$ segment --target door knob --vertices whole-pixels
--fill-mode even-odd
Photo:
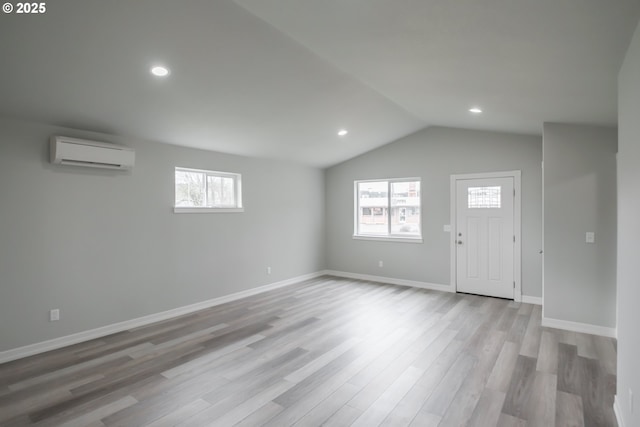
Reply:
[[[462,245],[464,243],[460,240],[458,240],[457,243],[458,245]]]

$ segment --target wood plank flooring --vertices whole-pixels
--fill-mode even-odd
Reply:
[[[368,426],[558,426],[616,426],[612,408],[616,377],[616,343],[613,339],[540,327],[541,307],[473,295],[444,293],[326,276],[187,315],[32,357],[0,365],[0,426]]]

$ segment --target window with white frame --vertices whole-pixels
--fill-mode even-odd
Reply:
[[[241,175],[236,173],[181,168],[175,167],[175,212],[243,212],[242,204],[241,181]]]
[[[355,181],[355,203],[354,238],[380,238],[421,240],[421,215],[420,178],[402,178],[401,179],[369,180]]]

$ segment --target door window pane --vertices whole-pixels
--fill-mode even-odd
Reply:
[[[468,187],[468,208],[501,208],[501,186],[488,186],[486,187]]]

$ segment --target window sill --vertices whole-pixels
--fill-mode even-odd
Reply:
[[[423,239],[421,238],[396,237],[382,236],[371,236],[353,235],[353,239],[356,240],[380,241],[387,242],[413,243],[423,243]]]
[[[235,213],[244,212],[244,208],[209,208],[203,207],[205,208],[181,207],[174,207],[174,213]]]

